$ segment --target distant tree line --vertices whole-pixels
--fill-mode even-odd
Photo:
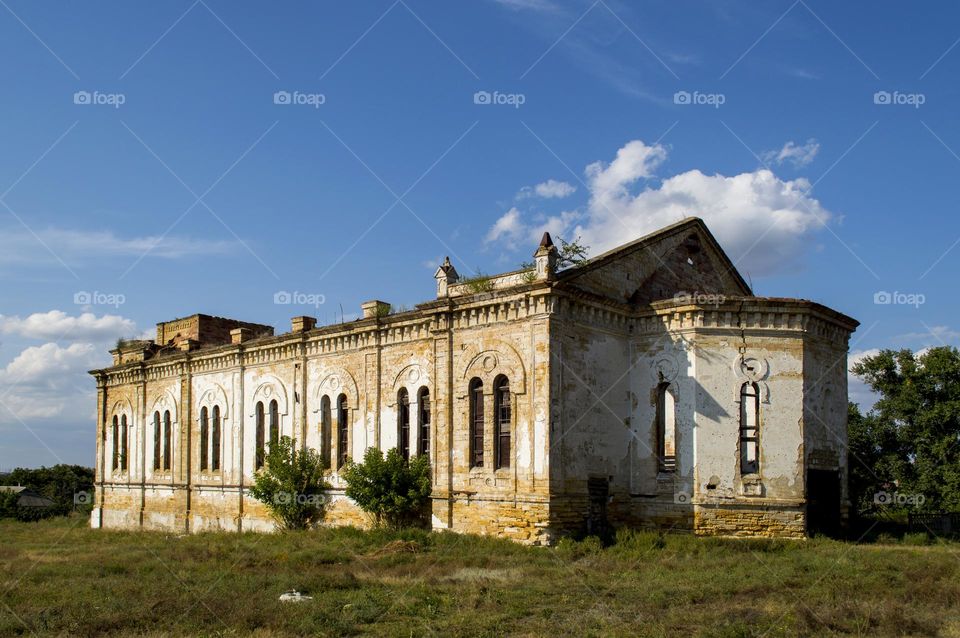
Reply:
[[[38,495],[54,502],[53,506],[44,508],[32,507],[27,508],[18,506],[19,494],[7,492],[0,492],[0,518],[16,518],[20,520],[35,520],[52,516],[65,515],[76,509],[88,509],[92,503],[94,476],[94,469],[76,465],[59,464],[51,467],[42,467],[38,469],[16,468],[11,472],[0,476],[0,485],[19,486],[27,488]]]

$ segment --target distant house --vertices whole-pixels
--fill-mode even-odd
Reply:
[[[55,506],[56,502],[48,498],[44,497],[35,491],[29,488],[21,486],[0,486],[0,494],[11,493],[18,494],[17,505],[19,507],[43,509],[47,509]]]

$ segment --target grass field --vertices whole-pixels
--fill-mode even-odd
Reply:
[[[269,535],[206,534],[186,536],[89,530],[81,517],[32,523],[0,522],[0,635],[286,636],[291,635],[489,636],[500,635],[671,636],[728,636],[927,635],[960,636],[960,545],[857,544],[817,539],[804,542],[733,541],[647,533],[620,533],[617,544],[604,549],[588,541],[548,549],[525,547],[493,539],[414,531],[391,533],[343,529]],[[299,603],[278,602],[279,595],[294,588],[314,597]]]

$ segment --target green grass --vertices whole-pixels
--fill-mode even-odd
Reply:
[[[960,636],[960,545],[895,543],[863,545],[818,539],[804,542],[718,540],[648,533],[620,533],[617,544],[604,549],[598,543],[566,541],[551,549],[524,547],[505,541],[444,533],[363,531],[348,528],[268,535],[204,534],[179,537],[171,534],[91,530],[77,517],[32,523],[0,522],[0,636],[22,635],[269,636],[329,635],[450,636],[709,636],[713,637],[858,635],[862,636],[929,635]],[[314,597],[310,602],[280,603],[278,595],[295,588]]]

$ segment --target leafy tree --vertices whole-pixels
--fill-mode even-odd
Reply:
[[[376,525],[396,528],[417,523],[424,515],[431,491],[430,468],[428,456],[419,455],[407,462],[396,448],[391,448],[385,456],[378,448],[368,448],[361,463],[349,462],[343,473],[347,485],[346,494],[363,510],[373,516]]]
[[[960,510],[960,353],[954,348],[944,346],[915,354],[909,350],[885,350],[856,364],[852,370],[881,396],[872,411],[851,424],[851,453],[862,456],[875,481],[896,481],[896,491],[923,494],[926,508]],[[851,469],[860,464],[856,457],[851,457]]]
[[[306,529],[324,516],[325,492],[328,486],[322,477],[327,464],[315,450],[308,448],[298,450],[294,439],[283,435],[276,444],[270,444],[264,467],[255,473],[254,482],[250,489],[251,494],[257,499],[264,503],[281,528],[287,530]]]

